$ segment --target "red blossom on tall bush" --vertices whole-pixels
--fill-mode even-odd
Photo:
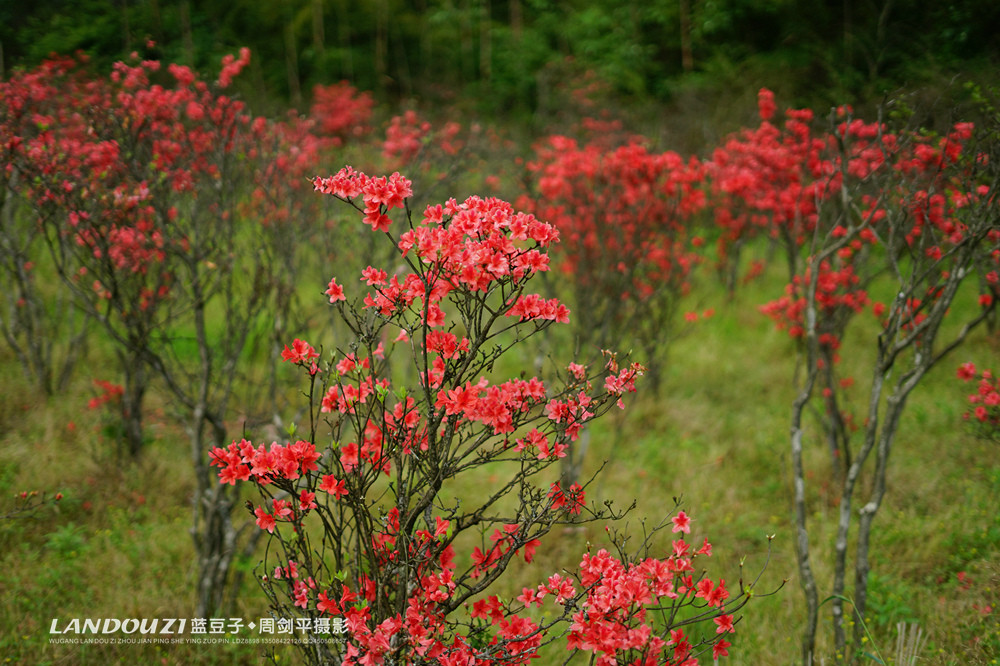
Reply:
[[[781,243],[786,253],[790,278],[797,271],[796,258],[799,247],[807,240],[817,221],[819,206],[833,191],[830,180],[837,173],[829,154],[829,137],[818,135],[812,129],[813,114],[811,110],[787,110],[784,125],[772,123],[776,110],[773,93],[763,88],[759,96],[760,126],[744,130],[726,139],[723,145],[715,149],[707,165],[715,220],[719,233],[717,249],[721,267],[727,267],[730,291],[735,288],[741,248],[752,237],[763,235]]]
[[[559,271],[570,280],[577,315],[574,329],[582,349],[605,348],[613,343],[638,344],[650,358],[658,347],[673,337],[680,299],[689,292],[695,267],[701,262],[701,238],[692,232],[690,220],[707,205],[702,185],[706,169],[695,159],[686,160],[674,152],[654,153],[636,140],[612,149],[599,139],[583,145],[565,136],[551,136],[536,147],[536,159],[527,168],[537,179],[537,193],[523,202],[539,216],[549,220],[559,229],[562,241],[557,255]]]
[[[89,319],[76,311],[73,302],[62,293],[48,294],[45,278],[51,269],[46,259],[45,238],[31,218],[32,196],[36,173],[25,165],[26,158],[43,162],[54,171],[61,171],[60,165],[84,164],[88,168],[98,169],[116,154],[114,145],[105,143],[89,157],[89,150],[76,151],[76,147],[88,141],[73,115],[73,104],[67,104],[61,97],[80,95],[89,84],[80,65],[85,58],[80,59],[54,58],[29,71],[16,70],[0,84],[0,257],[0,329],[7,344],[18,359],[26,375],[32,378],[44,393],[52,395],[66,385],[79,357],[86,348]],[[66,177],[50,180],[48,186],[62,192],[79,191],[79,184]],[[72,129],[73,141],[64,151],[57,146],[54,136],[64,124]],[[58,214],[43,202],[44,214]]]
[[[592,653],[602,663],[642,658],[651,663],[689,663],[700,650],[726,655],[733,614],[748,599],[743,589],[733,595],[723,582],[703,578],[692,562],[711,553],[708,543],[696,551],[679,539],[664,558],[586,555],[573,576],[556,575],[506,602],[486,592],[516,557],[530,562],[553,526],[612,516],[586,501],[586,483],[565,488],[550,473],[584,425],[621,402],[644,368],[609,357],[602,369],[575,363],[565,384],[532,378],[494,379],[493,365],[520,341],[570,317],[565,305],[529,291],[530,282],[548,268],[547,249],[559,239],[554,227],[497,199],[470,198],[427,207],[416,221],[407,203],[413,187],[403,176],[374,177],[346,168],[332,177],[314,179],[316,189],[353,205],[365,225],[391,240],[405,269],[393,272],[370,266],[361,273],[369,291],[359,299],[331,280],[330,301],[349,325],[353,336],[323,356],[301,338],[286,347],[285,359],[303,369],[308,386],[308,439],[265,447],[244,439],[212,451],[221,484],[254,483],[263,500],[250,508],[256,523],[275,543],[262,583],[275,611],[285,617],[326,615],[346,627],[346,643],[302,646],[309,663],[335,660],[345,664],[396,663],[528,664],[545,644],[568,635],[567,649]],[[496,481],[473,497],[452,498],[453,481],[488,466]],[[660,610],[691,608],[710,630],[694,635],[662,621]],[[524,611],[552,602],[555,619],[539,621]],[[404,356],[408,374],[387,363],[393,353]],[[394,233],[399,216],[405,212],[405,232]],[[593,377],[606,375],[603,389],[594,390]],[[398,379],[408,375],[416,381],[408,385]]]
[[[374,100],[368,92],[360,92],[346,81],[324,86],[318,85],[313,88],[313,102],[310,109],[310,117],[316,121],[318,134],[334,138],[338,143],[362,137],[371,131],[369,124],[374,106]]]
[[[975,133],[969,123],[957,123],[943,136],[907,128],[894,132],[884,123],[864,123],[841,108],[828,131],[809,140],[810,151],[787,150],[803,143],[776,140],[781,136],[765,119],[759,132],[743,134],[747,141],[738,144],[752,153],[787,158],[778,172],[796,176],[787,180],[772,176],[784,192],[797,192],[806,179],[795,174],[811,174],[814,196],[791,217],[751,196],[743,200],[769,212],[766,219],[783,224],[775,229],[784,237],[791,277],[785,295],[761,309],[800,342],[805,377],[793,405],[791,445],[796,486],[795,500],[797,527],[804,538],[807,518],[803,445],[808,433],[802,419],[815,393],[822,401],[820,433],[828,441],[839,509],[833,560],[834,643],[838,653],[848,654],[843,603],[847,574],[849,532],[857,519],[857,546],[854,552],[854,613],[862,618],[866,609],[871,526],[886,492],[887,464],[907,397],[929,370],[965,340],[971,330],[988,319],[995,308],[990,279],[1000,261],[1000,235],[993,203],[997,183],[995,154],[995,141],[978,142],[990,132]],[[848,398],[855,379],[838,375],[838,363],[850,331],[873,353],[865,419],[853,419]],[[798,557],[808,609],[802,648],[803,660],[813,660],[819,603],[817,585],[811,570],[808,540],[800,537]],[[959,294],[972,289],[970,276],[980,275],[978,308],[962,312],[957,328],[945,327]],[[869,305],[877,320],[875,336],[852,324]],[[798,113],[787,112],[790,135],[813,136]],[[857,518],[852,509],[857,491],[867,496]],[[861,621],[855,620],[853,645],[862,645]],[[870,294],[883,290],[890,294],[888,302],[876,301]],[[763,116],[774,112],[765,96]]]
[[[143,355],[149,350],[156,332],[168,326],[176,310],[185,307],[174,292],[179,274],[190,259],[205,251],[189,234],[196,217],[214,217],[227,223],[233,174],[223,170],[228,162],[222,157],[239,151],[238,141],[249,120],[242,103],[225,95],[221,89],[249,62],[248,50],[224,59],[217,86],[210,86],[185,67],[171,63],[163,73],[159,62],[116,63],[107,79],[91,78],[74,61],[60,61],[25,78],[27,104],[35,107],[30,116],[36,130],[22,126],[12,163],[24,179],[25,193],[50,249],[50,257],[84,309],[98,319],[118,343],[126,386],[121,406],[129,450],[136,454],[142,446],[141,415],[146,382]],[[196,240],[208,236],[199,231]]]
[[[386,131],[386,135],[382,150],[383,158],[388,161],[395,160],[404,165],[414,159],[423,146],[423,140],[431,131],[432,126],[428,121],[420,119],[416,111],[408,110],[401,115],[393,116]]]
[[[966,396],[969,407],[967,411],[963,413],[963,419],[971,423],[978,436],[1000,442],[1000,379],[989,369],[977,370],[974,364],[970,362],[960,366],[957,372],[958,378],[964,382],[969,383],[975,381],[976,391]]]
[[[45,65],[17,80],[19,120],[10,139],[12,169],[25,185],[21,194],[31,215],[22,217],[40,230],[47,245],[47,258],[78,306],[96,320],[114,345],[124,381],[120,407],[125,437],[133,456],[142,451],[143,398],[152,375],[158,376],[187,423],[197,483],[193,531],[198,559],[198,614],[206,616],[219,606],[236,552],[237,536],[231,522],[232,495],[209,479],[205,452],[206,439],[221,445],[236,375],[231,370],[268,303],[277,265],[263,249],[253,228],[238,228],[237,206],[259,165],[272,157],[266,123],[253,122],[243,103],[224,90],[249,61],[249,50],[223,58],[216,83],[208,83],[187,67],[150,61],[116,63],[108,77],[95,77],[71,60]],[[194,346],[195,354],[177,354],[177,344]]]

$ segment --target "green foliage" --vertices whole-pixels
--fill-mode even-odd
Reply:
[[[1000,514],[996,509],[996,497],[1000,496],[1000,468],[987,468],[982,474],[981,485],[966,484],[963,501],[966,510],[977,526],[972,532],[950,534],[945,543],[948,554],[947,562],[943,571],[943,577],[949,580],[954,578],[958,573],[965,570],[973,563],[983,558],[985,554],[1000,550]]]
[[[84,0],[73,3],[46,2],[32,3],[32,8],[21,8],[21,12],[27,13],[6,24],[10,26],[17,25],[17,32],[9,38],[5,35],[4,42],[13,45],[8,56],[16,59],[19,55],[29,62],[37,62],[53,53],[72,53],[79,50],[96,55],[112,56],[123,51],[121,20],[121,13],[114,11],[114,5],[98,0]],[[18,18],[24,21],[18,25]]]
[[[80,527],[72,524],[65,524],[49,534],[46,540],[46,547],[61,559],[74,559],[86,553],[87,541]]]
[[[869,577],[867,606],[868,622],[886,634],[900,622],[914,623],[919,621],[918,613],[910,606],[914,603],[915,595],[911,585],[905,581],[897,579],[889,573],[871,573]]]
[[[100,68],[136,49],[142,56],[188,62],[203,71],[240,46],[249,46],[254,54],[252,83],[243,91],[254,100],[290,99],[299,89],[307,97],[313,84],[348,79],[359,89],[376,91],[385,101],[415,96],[427,101],[470,101],[485,115],[535,109],[546,102],[546,72],[568,57],[580,71],[592,71],[632,104],[640,100],[667,100],[691,77],[715,76],[724,62],[743,71],[743,80],[775,88],[773,78],[790,80],[782,95],[798,104],[833,97],[841,104],[896,89],[903,82],[912,87],[965,70],[987,71],[1000,53],[991,26],[1000,23],[1000,4],[987,0],[926,4],[915,0],[869,3],[817,3],[804,0],[687,0],[693,73],[682,72],[681,3],[672,1],[608,3],[595,0],[434,0],[351,3],[344,0],[296,0],[279,3],[211,0],[106,3],[94,0],[67,3],[45,0],[26,5],[0,7],[0,43],[4,67],[35,64],[51,52],[86,51]]]

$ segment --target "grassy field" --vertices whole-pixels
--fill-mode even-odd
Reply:
[[[193,487],[185,438],[154,391],[148,423],[151,441],[139,462],[118,461],[104,415],[85,406],[95,391],[84,371],[64,394],[48,399],[32,389],[7,351],[0,354],[0,451],[0,516],[15,508],[20,491],[63,492],[62,501],[1,520],[0,659],[13,664],[248,664],[261,662],[259,645],[50,645],[49,625],[55,617],[64,625],[70,618],[187,618],[193,611],[194,556],[188,529]],[[708,279],[698,293],[699,307],[715,307],[716,316],[701,321],[671,347],[660,396],[641,395],[624,411],[593,425],[587,467],[607,464],[590,497],[625,504],[637,497],[637,507],[626,520],[631,531],[659,521],[679,497],[695,520],[692,538],[707,536],[716,548],[710,575],[736,581],[742,559],[748,583],[768,560],[767,535],[775,534],[769,563],[739,624],[728,664],[796,664],[804,604],[798,585],[794,546],[788,437],[795,365],[794,345],[755,308],[781,290],[780,274],[774,273],[746,286],[732,302]],[[972,438],[962,421],[966,388],[954,379],[955,367],[965,360],[996,367],[1000,338],[983,330],[923,382],[910,402],[891,461],[888,497],[875,523],[868,623],[880,652],[893,664],[898,621],[918,624],[927,638],[918,664],[996,664],[1000,653],[1000,468],[995,444]],[[810,534],[821,600],[829,589],[835,512],[825,446],[816,441],[808,447]],[[552,534],[534,562],[511,572],[499,594],[512,594],[564,567],[573,567],[588,544],[606,544],[603,524]],[[239,563],[245,586],[229,617],[266,617],[266,603],[251,574],[255,561]],[[844,367],[857,366],[857,403],[864,402],[864,356],[860,338],[848,340]],[[828,651],[829,608],[821,619],[820,648]],[[95,348],[85,366],[100,367],[106,360]],[[544,663],[562,663],[562,654],[547,654]],[[278,652],[284,664],[295,655]]]
[[[159,386],[152,387],[146,424],[149,441],[140,461],[123,461],[117,456],[113,427],[104,411],[87,409],[95,378],[112,379],[115,366],[109,346],[94,342],[67,391],[48,398],[27,381],[11,351],[0,344],[0,578],[0,664],[261,664],[261,646],[230,644],[51,644],[49,630],[54,617],[63,626],[72,618],[191,618],[194,611],[195,552],[189,531],[194,488],[187,437]],[[635,534],[672,511],[677,497],[694,519],[692,542],[707,536],[714,546],[710,575],[734,586],[742,560],[747,583],[767,564],[732,641],[730,664],[797,664],[804,609],[795,556],[789,433],[797,363],[794,343],[757,309],[783,292],[783,268],[778,263],[729,299],[709,271],[684,306],[716,314],[689,326],[664,357],[660,395],[640,392],[623,413],[615,412],[591,427],[584,477],[605,464],[587,499],[637,505],[620,527]],[[918,664],[1000,664],[1000,451],[995,443],[974,438],[962,419],[968,387],[955,379],[955,368],[965,360],[1000,371],[1000,334],[979,329],[961,349],[927,376],[909,401],[890,462],[888,495],[874,524],[868,622],[878,650],[895,664],[897,622],[917,624],[926,638]],[[676,105],[646,134],[677,150],[714,145],[726,131],[754,121],[756,87],[725,88],[712,93],[678,90]],[[821,600],[830,593],[836,506],[827,451],[811,418],[807,452],[810,538]],[[608,545],[603,524],[551,533],[532,564],[512,568],[495,593],[509,597],[563,568],[574,568],[587,547]],[[498,158],[494,146],[483,157],[435,186],[434,201],[476,193],[486,175],[500,175],[503,188],[516,193],[520,172],[511,153]],[[329,348],[337,343],[321,293],[333,272],[325,255],[301,271],[300,299],[317,304],[302,335]],[[253,577],[261,552],[237,566],[244,584],[227,616],[253,619],[268,616],[267,602]],[[858,413],[866,398],[865,363],[872,353],[863,326],[844,343],[843,368],[857,380],[853,397]],[[36,490],[62,499],[16,515],[20,493]],[[547,352],[564,365],[572,358],[568,334],[560,333],[547,340]],[[829,606],[822,608],[819,650],[831,653]],[[537,664],[562,664],[565,655],[549,650]],[[297,663],[294,652],[278,649],[279,663]],[[259,402],[266,390],[251,386],[241,392]],[[491,479],[487,469],[482,480],[458,491],[472,493]],[[299,387],[288,385],[282,394],[294,406]],[[236,416],[228,423],[232,436],[239,437],[243,424]],[[266,377],[264,368],[242,368],[244,377]],[[659,547],[669,547],[669,533],[659,536]],[[359,165],[368,146],[348,162]],[[533,350],[517,360],[534,363]]]

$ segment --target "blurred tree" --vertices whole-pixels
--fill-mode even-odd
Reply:
[[[204,71],[237,47],[249,46],[254,54],[254,97],[298,103],[313,85],[344,79],[389,101],[417,94],[426,102],[464,100],[491,114],[558,106],[560,81],[554,79],[566,58],[573,58],[575,72],[594,72],[622,96],[661,99],[672,96],[679,76],[710,77],[735,71],[779,78],[801,98],[848,101],[891,87],[926,80],[929,72],[949,72],[1000,57],[992,26],[1000,24],[1000,4],[992,0],[962,0],[928,4],[912,0],[628,0],[616,3],[591,0],[382,0],[354,4],[345,0],[288,0],[278,3],[243,0],[76,0],[38,0],[32,3],[3,3],[0,7],[0,75],[16,64],[33,65],[52,52],[86,51],[100,68],[136,49],[148,57],[187,62]],[[155,52],[145,48],[147,38],[157,41]]]

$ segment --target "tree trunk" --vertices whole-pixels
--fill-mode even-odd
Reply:
[[[198,560],[196,613],[198,617],[209,618],[225,609],[227,583],[236,548],[237,532],[233,524],[232,513],[238,494],[234,487],[219,483],[205,459],[205,444],[203,434],[206,419],[200,407],[196,412],[194,420],[201,423],[192,423],[191,442],[191,451],[196,477],[196,493],[194,497],[192,535],[195,543]],[[219,446],[226,438],[218,425],[213,425],[213,442]]]
[[[284,38],[286,59],[286,71],[288,83],[290,99],[294,107],[300,107],[302,103],[302,97],[299,77],[298,58],[298,50],[296,37],[293,23],[290,21],[285,24],[284,31]]]
[[[149,0],[150,11],[152,22],[152,31],[154,40],[158,43],[163,40],[163,36],[162,21],[160,9],[159,0]]]
[[[131,28],[129,14],[128,0],[122,0],[122,17],[123,39],[123,45],[125,53],[130,53],[132,50],[132,43]]]
[[[803,460],[803,415],[810,401],[818,376],[819,346],[817,324],[818,312],[816,298],[819,271],[813,271],[806,286],[806,306],[803,313],[805,334],[806,376],[793,405],[791,429],[792,468],[794,489],[793,500],[796,523],[796,553],[800,576],[800,583],[807,603],[806,627],[803,633],[801,646],[803,666],[813,666],[815,654],[815,636],[817,631],[819,602],[816,580],[811,568],[810,550],[807,526],[808,511],[805,492],[805,478]]]
[[[376,26],[374,48],[374,63],[376,79],[376,87],[381,90],[386,88],[387,68],[388,38],[388,3],[384,0],[380,0],[375,14]]]
[[[523,30],[523,12],[521,0],[510,0],[509,6],[510,14],[510,20],[512,39],[516,43],[521,41]]]
[[[473,27],[470,25],[471,9],[469,5],[470,0],[463,0],[461,5],[460,16],[461,18],[460,35],[461,58],[459,63],[461,79],[461,83],[465,84],[473,80],[475,76],[475,70],[474,66],[470,69],[474,55],[473,44]]]
[[[679,0],[680,8],[680,29],[682,68],[685,73],[689,73],[693,71],[694,67],[692,40],[691,11],[690,0]]]
[[[834,550],[834,574],[832,608],[835,647],[838,653],[846,656],[846,634],[844,626],[844,602],[840,597],[844,596],[846,588],[847,549],[853,502],[853,495],[863,467],[880,436],[879,431],[880,424],[878,416],[885,378],[883,368],[884,358],[880,351],[870,393],[869,408],[869,417],[866,428],[864,443],[845,475],[841,491],[837,531]]]
[[[341,76],[346,79],[350,80],[354,79],[353,64],[351,53],[349,6],[347,0],[340,0],[337,6],[338,10],[337,23],[340,48],[343,54],[341,62]]]
[[[796,526],[796,554],[800,577],[800,584],[806,599],[806,627],[803,631],[801,645],[803,666],[812,666],[814,660],[815,638],[818,622],[818,610],[819,606],[816,580],[811,568],[809,540],[806,522],[808,514],[805,495],[805,477],[802,457],[803,443],[802,417],[811,393],[811,382],[807,382],[794,403],[791,435],[794,493],[794,503]]]
[[[143,362],[134,356],[120,359],[120,364],[125,373],[123,391],[121,399],[121,421],[122,429],[120,441],[126,445],[129,455],[133,458],[139,457],[143,444],[143,401],[148,382]],[[122,454],[119,446],[119,457]]]
[[[481,90],[485,92],[489,90],[492,73],[492,48],[491,37],[492,33],[491,14],[491,4],[490,0],[481,0],[480,11],[480,46],[479,69],[479,77],[482,85]]]
[[[312,29],[313,47],[315,54],[313,60],[317,69],[320,74],[325,74],[327,69],[326,64],[327,60],[326,56],[325,37],[324,8],[324,0],[312,0]]]
[[[190,0],[182,0],[180,4],[180,15],[182,38],[182,43],[184,64],[194,67],[194,46],[191,22],[190,9]]]
[[[323,0],[312,0],[313,45],[318,55],[322,54],[325,50],[325,36],[324,13]]]

